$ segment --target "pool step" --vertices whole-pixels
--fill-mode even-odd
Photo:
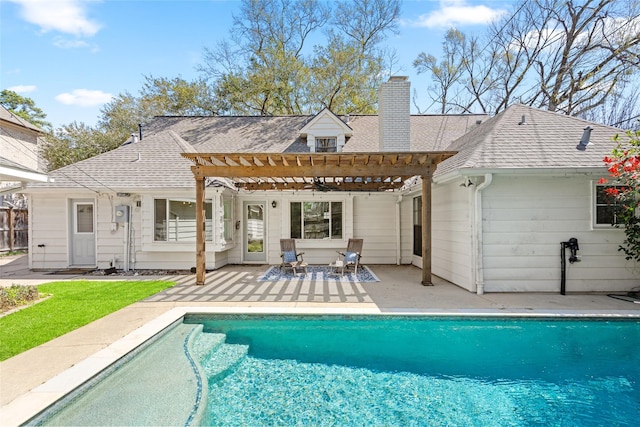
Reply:
[[[225,342],[227,335],[219,333],[210,333],[200,332],[196,337],[192,348],[194,357],[200,360],[206,360],[210,355],[218,350]]]
[[[207,374],[209,381],[213,382],[221,380],[231,373],[236,366],[241,362],[248,353],[249,345],[231,344],[223,344],[214,352],[210,354],[208,358],[206,358],[203,364],[203,368]]]

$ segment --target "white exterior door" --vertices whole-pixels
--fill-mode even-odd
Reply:
[[[265,202],[243,202],[244,227],[243,232],[243,244],[244,260],[250,262],[266,262],[266,233]]]
[[[93,201],[76,201],[71,202],[72,211],[71,220],[71,257],[70,264],[76,266],[96,266],[95,245],[95,205]]]

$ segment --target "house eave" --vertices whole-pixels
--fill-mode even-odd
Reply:
[[[440,175],[433,177],[432,182],[435,184],[444,184],[463,177],[483,176],[488,173],[496,175],[540,176],[544,175],[561,176],[577,175],[600,176],[606,175],[607,171],[606,167],[596,167],[572,168],[559,167],[555,168],[465,168],[456,170]]]
[[[29,170],[13,168],[4,166],[0,166],[0,181],[6,181],[10,182],[17,181],[25,183],[26,182],[48,182],[48,175],[35,171],[29,171]]]

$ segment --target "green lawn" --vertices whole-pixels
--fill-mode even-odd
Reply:
[[[39,292],[52,295],[49,299],[19,311],[0,318],[0,361],[5,360],[15,355],[42,344],[140,300],[173,286],[174,282],[160,281],[64,281],[44,284],[37,287]]]

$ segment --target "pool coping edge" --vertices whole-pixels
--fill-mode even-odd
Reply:
[[[456,310],[391,308],[383,309],[369,307],[365,308],[292,307],[186,307],[174,307],[76,364],[60,373],[1,407],[3,426],[18,426],[29,422],[63,397],[76,389],[174,323],[182,319],[188,314],[297,314],[320,315],[417,315],[511,317],[534,317],[585,318],[640,319],[640,312],[633,310],[535,310],[521,309],[499,310],[460,309]]]

